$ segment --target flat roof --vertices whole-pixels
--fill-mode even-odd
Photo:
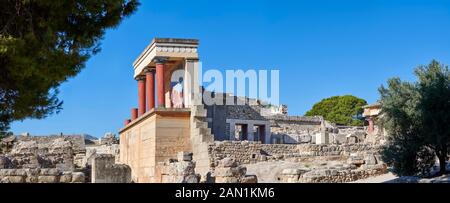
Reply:
[[[199,40],[195,39],[191,39],[175,38],[155,38],[152,40],[152,44],[155,43],[168,43],[185,44],[194,44],[198,45],[199,44]]]

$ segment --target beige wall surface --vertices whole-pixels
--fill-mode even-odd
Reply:
[[[128,127],[120,132],[120,162],[129,165],[132,170],[132,178],[134,182],[141,183],[158,182],[154,176],[157,163],[166,161],[171,158],[175,158],[178,151],[191,151],[190,136],[190,120],[189,113],[184,112],[172,113],[168,114],[161,112],[157,112],[132,124]]]

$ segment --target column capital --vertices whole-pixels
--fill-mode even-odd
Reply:
[[[144,74],[148,73],[152,73],[153,71],[153,74],[156,70],[156,67],[152,67],[148,66],[149,67],[146,67],[143,71]]]
[[[145,75],[139,75],[134,79],[137,81],[144,81],[146,79]]]
[[[157,64],[163,64],[167,62],[168,58],[169,57],[155,57],[153,60],[154,63]]]
[[[186,58],[184,59],[188,62],[197,62],[200,60],[197,58]]]

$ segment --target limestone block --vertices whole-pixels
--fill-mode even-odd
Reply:
[[[239,179],[235,177],[216,177],[216,180],[215,178],[216,183],[239,183]]]
[[[218,166],[221,167],[235,167],[237,166],[237,162],[230,158],[225,158],[221,160],[220,159]]]
[[[56,176],[60,175],[61,171],[60,173],[59,169],[55,168],[51,168],[49,169],[41,169],[40,171],[40,175],[45,176]]]
[[[38,183],[38,176],[32,176],[28,175],[25,180],[26,183]]]
[[[5,183],[25,183],[25,179],[24,176],[7,176],[3,178],[2,182]]]
[[[257,177],[256,175],[248,175],[246,176],[241,179],[241,183],[256,183],[258,182]]]
[[[70,173],[66,173],[62,175],[61,174],[59,182],[62,183],[71,183],[72,181],[72,174]]]
[[[369,154],[365,156],[364,161],[365,159],[365,164],[370,165],[376,165],[377,163],[377,161],[374,155],[373,154]]]
[[[71,182],[74,183],[85,183],[85,174],[81,172],[73,172],[72,174],[72,178]]]
[[[0,169],[6,169],[11,168],[13,164],[12,163],[10,159],[8,157],[4,156],[0,156]]]
[[[239,167],[232,167],[234,168],[226,167],[228,168],[222,167],[220,167],[216,168],[214,172],[216,177],[220,177],[218,176],[225,177],[240,177],[245,175],[247,170],[246,167],[242,166],[237,166]]]
[[[57,183],[58,181],[58,180],[57,176],[54,176],[48,175],[46,176],[39,176],[38,179],[38,183]]]
[[[179,162],[186,161],[192,161],[193,153],[189,152],[179,152],[177,155],[178,160]]]
[[[199,183],[201,178],[201,176],[199,175],[191,174],[193,175],[189,175],[185,177],[184,178],[182,182],[183,183]]]

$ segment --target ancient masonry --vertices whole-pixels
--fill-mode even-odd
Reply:
[[[247,165],[283,161],[298,163],[306,159],[312,161],[317,158],[322,159],[328,158],[345,162],[336,174],[344,174],[345,170],[361,170],[361,178],[367,176],[364,169],[371,170],[373,164],[378,168],[383,165],[378,157],[378,147],[382,136],[375,133],[371,115],[369,129],[365,127],[354,127],[336,126],[320,117],[287,116],[287,106],[273,106],[258,100],[234,96],[226,93],[212,93],[215,98],[219,98],[243,101],[244,105],[205,105],[201,96],[204,90],[198,82],[199,72],[198,40],[156,38],[151,43],[134,62],[134,76],[138,85],[138,108],[131,109],[131,118],[125,120],[125,126],[120,131],[120,162],[131,167],[133,182],[186,182],[186,177],[180,178],[180,167],[186,169],[183,173],[187,174],[189,182],[194,182],[194,172],[199,175],[199,182],[249,182],[249,174],[259,172],[242,169]],[[192,164],[186,163],[188,159],[177,159],[177,155],[184,152],[192,153]],[[340,178],[344,180],[352,180],[358,177]],[[358,164],[352,163],[351,159],[359,160]],[[308,178],[313,182],[318,182],[318,179]],[[233,161],[237,164],[222,164]],[[167,171],[178,171],[171,175]],[[222,161],[225,159],[234,159],[231,161]],[[281,176],[277,181],[285,180]],[[225,167],[229,172],[223,172]]]
[[[111,133],[99,140],[91,139],[84,135],[43,137],[33,136],[12,136],[2,140],[3,153],[0,157],[0,182],[85,182],[102,183],[106,182],[119,183],[206,183],[307,182],[349,182],[386,173],[386,167],[380,158],[379,152],[385,138],[385,133],[380,126],[376,125],[376,119],[379,113],[379,105],[367,106],[364,114],[368,122],[368,127],[357,127],[337,126],[319,117],[288,116],[287,106],[273,106],[262,101],[221,93],[206,92],[199,83],[199,71],[198,40],[157,38],[151,43],[134,62],[134,78],[137,82],[138,90],[138,108],[132,108],[130,118],[125,119],[124,126],[119,132],[119,141]],[[206,105],[202,98],[202,93],[209,93],[224,100],[243,101],[244,105]]]
[[[93,139],[84,135],[64,135],[42,136],[32,136],[28,135],[18,136],[10,136],[2,141],[2,153],[0,156],[0,183],[74,183],[97,182],[131,182],[131,170],[127,165],[115,164],[115,157],[118,157],[119,149],[118,141],[112,134],[108,134],[100,139]]]

